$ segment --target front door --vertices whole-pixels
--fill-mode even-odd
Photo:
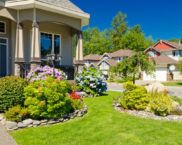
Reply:
[[[6,41],[9,41],[5,38],[0,38],[0,77],[3,77],[7,75],[7,52],[8,42]]]

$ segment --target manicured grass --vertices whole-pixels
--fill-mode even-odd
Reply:
[[[182,82],[175,82],[171,81],[173,82],[165,82],[161,83],[164,84],[166,86],[182,86]]]
[[[177,102],[181,105],[182,105],[182,99],[178,97],[174,96],[171,96],[172,99]]]
[[[117,96],[120,94],[117,92],[109,92],[109,95],[96,98],[88,98],[84,100],[88,106],[89,110],[87,115],[82,118],[77,119],[64,123],[56,125],[44,127],[32,128],[16,131],[11,133],[16,140],[19,145],[178,145],[182,144],[182,122],[173,122],[157,121],[148,119],[144,119],[135,117],[125,114],[118,112],[113,108],[112,104],[113,100],[112,98]]]

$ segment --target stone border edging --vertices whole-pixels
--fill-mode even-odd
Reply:
[[[88,109],[86,105],[82,108],[84,109],[79,110],[75,110],[74,112],[64,116],[64,117],[59,119],[53,120],[55,119],[46,120],[48,119],[40,120],[27,119],[17,123],[18,122],[8,121],[6,120],[2,114],[0,114],[0,123],[9,131],[17,130],[25,128],[34,127],[43,126],[48,125],[55,124],[68,121],[69,120],[73,119],[77,117],[81,117],[86,114]]]
[[[151,119],[157,120],[172,121],[182,121],[182,115],[169,115],[164,117],[162,116],[158,116],[150,112],[143,111],[131,110],[127,110],[122,108],[120,104],[115,102],[114,104],[113,102],[113,105],[115,109],[116,110],[123,113],[126,113],[130,115],[142,118]]]

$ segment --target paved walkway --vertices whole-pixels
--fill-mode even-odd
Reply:
[[[1,122],[0,124],[0,145],[17,145],[13,138],[9,135],[5,128],[1,125]]]

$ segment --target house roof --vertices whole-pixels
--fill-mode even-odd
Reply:
[[[172,47],[170,48],[173,49],[182,49],[182,44],[181,43],[173,42],[165,40],[161,40],[157,42],[153,47],[157,48],[154,46],[156,46],[160,43],[164,43]],[[165,47],[165,49],[166,49],[166,48]],[[160,48],[160,50],[161,50],[161,49]]]
[[[8,7],[14,9],[22,9],[37,8],[42,9],[48,11],[49,11],[66,15],[72,17],[77,18],[82,20],[82,26],[87,25],[89,23],[90,15],[82,10],[69,0],[6,0],[5,3],[5,7]]]
[[[69,0],[36,0],[38,1],[52,5],[62,7],[66,9],[67,9],[81,13],[86,13],[78,7]]]
[[[155,61],[156,65],[162,65],[173,64],[177,64],[179,63],[175,60],[167,56],[159,56],[157,57],[156,57],[151,58]]]
[[[101,57],[100,55],[96,54],[91,54],[84,56],[84,60],[90,60],[99,61]]]
[[[110,56],[114,58],[115,57],[119,57],[130,56],[134,53],[133,52],[132,50],[121,49],[119,50],[118,50],[110,54]]]
[[[109,64],[111,66],[116,66],[117,65],[117,61],[116,61],[113,59],[103,59],[100,61],[99,62],[97,65],[98,66],[103,62],[105,62]]]

